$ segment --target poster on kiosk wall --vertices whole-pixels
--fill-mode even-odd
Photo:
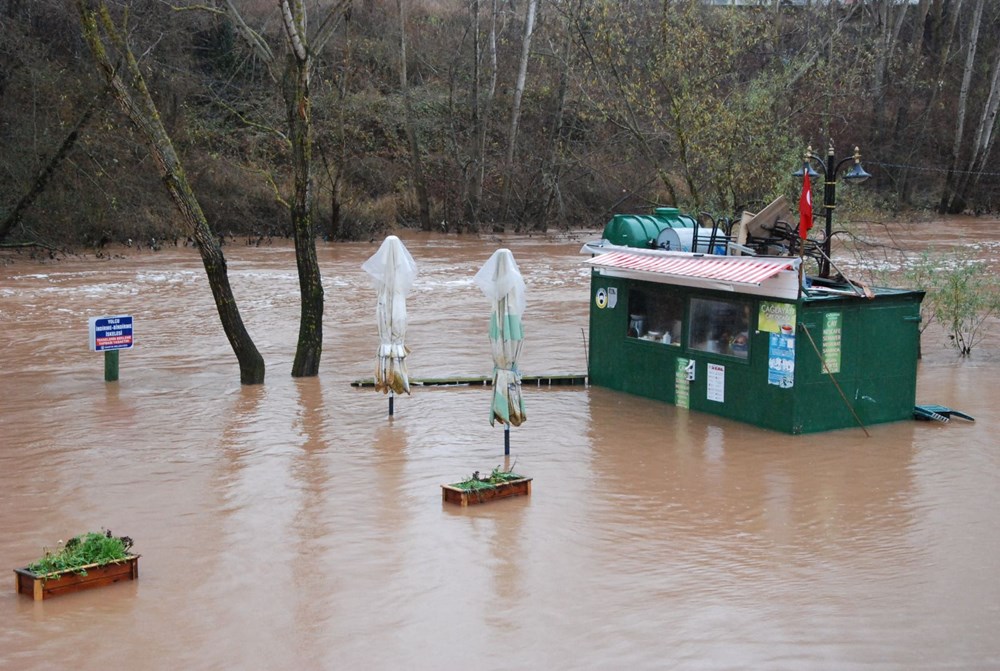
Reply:
[[[768,384],[790,389],[794,384],[796,308],[795,304],[763,301],[760,305],[758,320],[758,330],[769,333],[768,374]]]

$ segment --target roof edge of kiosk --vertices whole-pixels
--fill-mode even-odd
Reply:
[[[711,254],[644,249],[617,245],[602,240],[585,244],[580,252],[593,255],[587,262],[601,275],[722,291],[735,292],[794,300],[799,296],[798,270],[801,262],[797,257],[770,257],[726,256]]]

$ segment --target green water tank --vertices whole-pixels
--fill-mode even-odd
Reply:
[[[694,218],[680,213],[677,208],[667,207],[655,208],[653,215],[631,214],[616,214],[606,225],[602,237],[615,245],[642,248],[655,248],[657,240],[661,232],[668,228],[693,228],[697,225]]]

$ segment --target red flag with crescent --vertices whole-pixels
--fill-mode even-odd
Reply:
[[[811,186],[808,169],[804,169],[804,174],[803,187],[799,202],[800,216],[800,222],[799,231],[801,239],[806,239],[809,231],[813,224],[813,216]]]

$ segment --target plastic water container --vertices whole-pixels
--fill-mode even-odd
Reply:
[[[628,331],[628,335],[634,337],[641,337],[645,332],[645,315],[637,314],[630,314],[630,319]]]
[[[691,228],[679,228],[677,229],[665,229],[657,236],[657,247],[671,251],[702,253],[709,253],[721,255],[726,255],[726,236],[721,233],[717,233],[715,245],[709,250],[709,244],[711,237],[711,229],[700,228],[696,245],[694,237],[695,229]]]

